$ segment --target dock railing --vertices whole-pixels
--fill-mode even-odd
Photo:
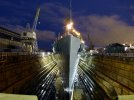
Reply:
[[[15,56],[19,56],[26,55],[24,56],[29,55],[34,55],[32,56],[36,55],[40,57],[51,55],[53,53],[48,52],[50,53],[46,52],[0,52],[0,60],[3,60],[8,57]]]
[[[134,53],[104,53],[102,54],[98,54],[101,55],[108,56],[121,57],[134,57]]]

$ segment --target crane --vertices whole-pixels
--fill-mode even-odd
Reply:
[[[37,25],[40,12],[40,8],[38,8],[36,14],[33,25],[32,30],[32,32],[35,32],[36,31],[36,27]]]
[[[26,31],[22,33],[21,38],[22,38],[22,42],[24,45],[24,50],[26,51],[33,52],[38,51],[38,47],[37,43],[36,32],[35,33],[36,29],[36,28],[38,21],[40,10],[40,8],[38,8],[36,14],[33,24],[32,28],[31,29],[29,24],[27,24]]]

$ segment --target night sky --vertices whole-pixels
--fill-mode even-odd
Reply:
[[[75,27],[82,35],[86,42],[87,45],[88,43],[87,38],[87,34],[90,33],[91,38],[95,46],[104,46],[110,43],[116,43],[114,42],[123,43],[130,43],[130,42],[134,43],[134,38],[133,40],[134,34],[134,0],[72,0],[72,6],[73,18],[75,26]],[[2,26],[17,32],[22,33],[25,29],[26,24],[28,23],[32,26],[35,14],[38,7],[42,8],[41,9],[41,10],[37,27],[37,36],[38,40],[39,48],[45,50],[51,50],[53,42],[59,33],[63,34],[64,30],[64,19],[66,19],[69,15],[69,0],[0,0],[0,26]]]

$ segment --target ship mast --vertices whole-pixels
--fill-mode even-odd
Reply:
[[[72,20],[72,0],[70,0],[70,9],[69,7],[70,13],[69,11],[70,23]]]
[[[70,34],[73,28],[73,23],[74,25],[72,18],[72,0],[69,0],[69,14],[68,18],[65,19],[66,30],[65,34]]]
[[[65,35],[67,34],[71,34],[76,37],[80,38],[81,42],[84,43],[83,39],[80,32],[75,29],[74,27],[74,23],[72,17],[72,0],[69,0],[69,19],[66,19],[66,23],[65,21],[66,26],[66,30]]]

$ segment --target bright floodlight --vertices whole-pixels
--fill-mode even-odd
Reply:
[[[67,30],[71,30],[73,27],[73,22],[71,22],[67,24],[66,27]]]
[[[86,42],[84,40],[80,40],[82,41],[80,42],[84,44]]]

